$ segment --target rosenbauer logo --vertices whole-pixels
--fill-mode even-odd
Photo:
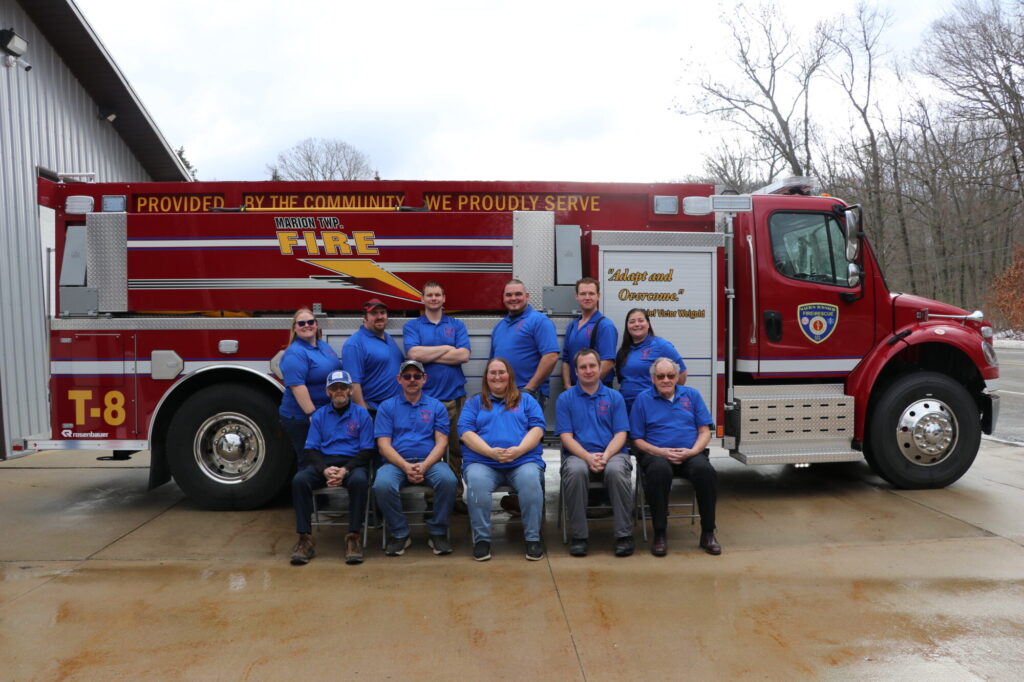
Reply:
[[[69,429],[65,429],[61,431],[61,438],[105,438],[109,437],[109,432],[104,432],[100,433],[96,432],[74,432]]]
[[[420,301],[422,295],[417,289],[379,265],[373,259],[360,257],[380,255],[374,231],[356,231],[346,232],[338,218],[330,216],[273,217],[279,250],[282,255],[298,257],[301,253],[308,257],[299,260],[330,272],[358,288],[373,293]]]

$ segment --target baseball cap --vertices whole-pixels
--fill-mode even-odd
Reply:
[[[333,384],[344,384],[350,386],[353,382],[349,372],[342,370],[335,370],[330,373],[327,378],[325,387],[329,387]]]
[[[414,360],[405,360],[400,367],[399,373],[403,372],[407,367],[413,367],[417,368],[421,372],[425,372],[423,365],[419,362]]]
[[[383,302],[377,298],[373,298],[366,301],[363,305],[364,311],[369,311],[377,307],[383,307],[384,309],[388,309],[388,306]]]

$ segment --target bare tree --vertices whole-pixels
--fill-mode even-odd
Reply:
[[[730,60],[736,68],[738,82],[722,80],[717,77],[723,70],[705,65],[697,69],[703,74],[695,84],[700,94],[692,105],[677,105],[679,113],[707,115],[730,122],[769,153],[768,167],[773,169],[778,161],[794,175],[812,173],[811,143],[810,90],[812,82],[828,56],[831,45],[828,39],[829,27],[821,24],[806,41],[799,41],[782,17],[776,5],[765,3],[752,10],[740,2],[733,11],[724,13],[721,20],[731,31],[733,50]]]
[[[372,179],[376,176],[368,156],[350,144],[339,139],[307,138],[288,150],[279,154],[276,163],[266,166],[271,179],[284,180],[353,180]]]

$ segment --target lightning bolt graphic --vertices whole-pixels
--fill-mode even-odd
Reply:
[[[300,259],[305,262],[341,275],[354,281],[359,287],[371,292],[401,298],[413,297],[412,300],[419,301],[421,297],[421,292],[390,272],[368,259]],[[384,290],[379,289],[383,284]]]

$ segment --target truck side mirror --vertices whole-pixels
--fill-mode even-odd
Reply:
[[[860,249],[860,208],[858,204],[845,210],[845,221],[844,230],[846,242],[846,259],[852,263],[858,260]]]
[[[859,265],[855,263],[849,263],[848,268],[848,286],[852,287],[856,287],[860,285],[862,277],[862,271]]]

